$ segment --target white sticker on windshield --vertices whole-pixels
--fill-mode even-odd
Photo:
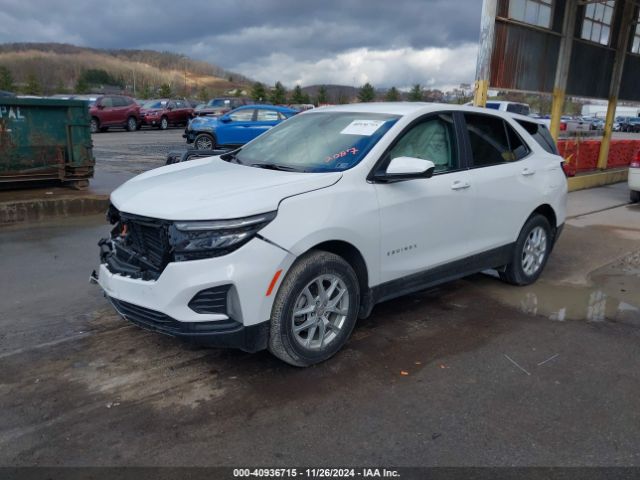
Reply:
[[[348,126],[343,129],[340,133],[350,135],[371,136],[379,127],[386,122],[383,120],[371,120],[361,119],[352,121]]]

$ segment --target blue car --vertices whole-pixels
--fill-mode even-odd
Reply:
[[[235,148],[245,144],[284,120],[299,112],[288,108],[269,105],[245,105],[219,117],[195,117],[189,123],[183,136],[189,144],[193,143],[196,149],[205,150]]]

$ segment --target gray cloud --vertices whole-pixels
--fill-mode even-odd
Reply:
[[[397,84],[404,78],[399,70],[406,70],[406,78],[420,77],[419,68],[394,57],[394,70],[386,77],[378,72],[365,73],[371,68],[360,62],[359,69],[349,66],[348,59],[358,52],[366,52],[365,59],[371,59],[372,53],[410,52],[415,64],[414,52],[434,52],[454,56],[466,51],[478,40],[481,0],[305,0],[224,0],[210,1],[140,0],[118,3],[81,0],[0,0],[0,42],[20,42],[39,41],[64,42],[99,48],[145,48],[174,51],[207,61],[269,83],[279,79],[291,84],[306,79],[322,82],[340,80],[331,61],[337,62],[345,71],[342,83],[352,84],[352,79],[373,76],[380,86]],[[459,77],[449,71],[439,73],[434,67],[425,72],[423,83],[447,84],[468,80],[469,65],[461,65]]]

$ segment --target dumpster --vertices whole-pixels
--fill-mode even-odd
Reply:
[[[95,162],[89,125],[90,119],[87,105],[84,101],[72,100],[12,98],[1,97],[0,102],[0,188],[5,188],[28,182],[47,180],[57,180],[75,188],[87,188],[89,179],[93,176]]]

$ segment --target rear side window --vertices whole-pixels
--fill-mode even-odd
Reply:
[[[510,125],[504,122],[501,118],[490,115],[474,114],[465,114],[465,120],[471,147],[474,167],[481,167],[516,161],[521,159],[528,155],[530,151],[526,144]]]
[[[558,151],[555,143],[549,131],[546,126],[538,123],[519,120],[517,121],[534,139],[546,152],[553,154],[558,155]]]

